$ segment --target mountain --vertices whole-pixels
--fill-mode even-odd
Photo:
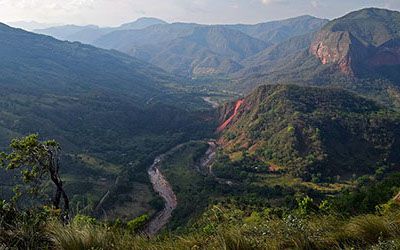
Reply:
[[[42,23],[34,21],[16,21],[14,22],[7,22],[6,24],[10,26],[23,29],[29,31],[33,31],[39,29],[45,29],[56,26],[58,24]]]
[[[270,47],[260,52],[255,55],[248,58],[244,61],[244,65],[249,67],[251,69],[255,65],[261,66],[266,65],[270,62],[276,63],[278,61],[289,61],[291,56],[298,54],[301,51],[308,49],[315,36],[315,33],[308,33],[303,35],[297,36],[290,38],[283,42]]]
[[[83,43],[90,44],[100,37],[109,33],[113,31],[120,30],[143,29],[155,25],[161,24],[165,24],[166,22],[162,20],[154,18],[140,18],[135,21],[128,23],[120,25],[122,26],[112,28],[110,27],[106,27],[102,28],[95,25],[80,26],[74,25],[68,25],[58,26],[40,29],[34,29],[34,32],[41,34],[52,36],[58,39],[63,40],[72,41],[77,41]]]
[[[307,34],[320,29],[328,21],[308,16],[285,20],[251,25],[205,25],[178,23],[154,26],[141,30],[118,31],[110,33],[92,43],[96,46],[109,49],[115,49],[147,61],[175,74],[198,77],[199,76],[226,76],[237,72],[245,68],[244,60],[276,44],[287,40],[295,36]]]
[[[337,66],[341,72],[347,75],[355,75],[359,76],[368,73],[383,73],[387,78],[399,79],[400,75],[400,12],[381,9],[370,8],[351,13],[341,18],[332,21],[321,30],[311,45],[310,52],[320,60],[322,64],[332,64]]]
[[[257,159],[270,166],[270,169],[276,169],[308,179],[312,175],[318,175],[326,178],[338,175],[344,176],[359,175],[373,173],[379,166],[387,166],[398,165],[400,161],[399,155],[400,135],[400,117],[399,113],[387,109],[373,101],[340,89],[335,89],[311,87],[302,87],[294,85],[267,85],[259,87],[249,95],[235,103],[225,106],[221,110],[221,124],[230,117],[229,123],[220,128],[222,135],[219,142],[223,151],[233,159],[248,156],[252,159]]]
[[[250,36],[264,41],[269,43],[278,44],[283,42],[293,37],[302,35],[318,31],[329,21],[326,19],[322,19],[311,16],[301,16],[284,20],[268,22],[252,25],[245,25],[241,24],[235,25],[227,25],[226,27],[233,29],[238,30]]]
[[[117,189],[119,194],[111,197],[119,201],[117,208],[125,206],[138,208],[131,212],[137,215],[144,211],[154,211],[149,202],[154,198],[146,177],[147,167],[156,155],[184,140],[202,136],[212,122],[209,112],[204,110],[203,101],[198,97],[174,91],[164,86],[178,81],[159,68],[115,51],[108,51],[79,43],[63,42],[50,37],[27,32],[0,24],[0,90],[0,148],[5,151],[10,139],[33,133],[39,133],[42,138],[53,138],[59,141],[63,148],[63,163],[62,172],[66,179],[65,183],[73,204],[80,204],[90,213],[105,194]],[[9,183],[12,179],[0,172],[2,198],[10,197]],[[126,199],[138,190],[148,194],[139,199]]]
[[[173,73],[187,76],[216,75],[231,72],[235,72],[242,67],[240,64],[240,60],[257,53],[269,45],[262,41],[251,37],[241,32],[233,30],[220,26],[209,26],[193,24],[175,23],[176,24],[158,25],[140,30],[116,31],[108,34],[102,37],[93,43],[96,46],[109,49],[115,49],[138,58],[145,60],[166,70]]]
[[[138,29],[142,29],[155,25],[163,24],[167,24],[168,23],[160,19],[155,18],[143,17],[144,18],[140,18],[133,22],[129,23],[123,24],[116,29],[121,30],[125,30]]]
[[[237,83],[232,87],[249,91],[260,84],[293,83],[304,85],[331,86],[341,87],[375,98],[384,103],[391,105],[399,106],[400,94],[399,87],[400,75],[399,60],[398,32],[400,25],[399,12],[382,9],[363,9],[327,23],[320,31],[310,34],[294,37],[274,47],[269,48],[246,60],[242,69],[233,76]]]
[[[60,40],[67,41],[78,41],[84,43],[89,44],[96,39],[107,33],[109,29],[107,28],[101,28],[97,26],[93,25],[82,26],[72,25],[64,25],[62,26],[57,26],[44,29],[35,29],[34,32],[46,35],[51,36]]]
[[[1,24],[0,29],[1,36],[0,40],[1,46],[0,50],[2,57],[0,62],[1,68],[0,80],[3,87],[18,89],[32,88],[35,92],[46,88],[46,92],[62,92],[74,88],[74,92],[84,92],[95,87],[99,89],[117,91],[129,90],[129,95],[136,97],[139,101],[160,91],[159,82],[173,80],[167,73],[151,65],[120,53],[98,49],[92,46],[77,43],[61,42],[56,39],[23,31]]]
[[[149,18],[142,18],[132,23],[124,24],[117,28],[75,27],[75,32],[70,32],[71,28],[67,26],[51,28],[46,30],[38,30],[37,32],[53,36],[62,40],[77,41],[108,49],[114,49],[156,65],[171,73],[192,77],[209,76],[220,76],[225,77],[245,68],[244,60],[272,46],[280,43],[299,35],[304,35],[319,30],[328,20],[307,16],[303,16],[295,18],[252,25],[203,25],[188,23],[178,23],[168,24],[159,19]]]

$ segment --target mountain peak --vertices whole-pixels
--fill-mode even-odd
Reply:
[[[142,17],[130,23],[123,24],[118,28],[121,29],[142,29],[146,28],[150,26],[161,24],[165,24],[168,23],[160,19],[151,17]]]
[[[345,31],[350,33],[354,36],[361,42],[368,45],[378,46],[394,38],[400,38],[400,12],[384,9],[372,8],[368,8],[353,12],[352,12],[340,18],[333,20],[326,25],[323,30],[334,32],[340,32]]]
[[[137,19],[136,22],[143,21],[154,21],[166,23],[166,22],[161,19],[152,17],[141,17]]]
[[[343,18],[371,18],[382,17],[397,13],[400,13],[397,11],[380,8],[370,7],[372,8],[366,8],[352,12],[342,17]]]

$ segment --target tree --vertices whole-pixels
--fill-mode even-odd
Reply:
[[[0,165],[8,170],[20,170],[23,182],[26,184],[32,184],[32,188],[28,191],[33,194],[39,192],[38,186],[49,177],[56,187],[56,191],[53,198],[53,205],[55,209],[60,209],[61,197],[63,200],[63,205],[61,217],[65,221],[69,219],[68,215],[69,211],[69,199],[63,187],[63,183],[59,174],[60,164],[59,157],[61,149],[58,143],[54,140],[42,141],[44,142],[39,141],[37,134],[33,134],[26,137],[12,140],[10,145],[11,149],[11,153],[0,152]]]

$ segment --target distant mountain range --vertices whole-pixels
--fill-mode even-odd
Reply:
[[[40,29],[45,29],[56,26],[59,26],[59,24],[49,23],[44,23],[33,21],[17,21],[13,22],[7,22],[6,24],[11,26],[14,27],[23,29],[28,31],[32,31]]]
[[[261,83],[291,83],[309,85],[333,85],[352,89],[363,94],[378,95],[381,101],[388,103],[400,103],[398,87],[400,76],[400,45],[399,40],[400,12],[382,9],[370,8],[354,12],[337,19],[330,21],[309,16],[304,16],[283,20],[250,25],[203,25],[191,23],[176,23],[168,24],[161,20],[152,18],[144,18],[117,28],[101,28],[94,26],[62,26],[39,31],[63,40],[78,41],[107,49],[114,49],[157,66],[172,74],[190,77],[215,77],[233,80],[230,88],[242,92],[248,92]]]
[[[102,36],[111,32],[120,30],[142,29],[153,25],[162,24],[166,24],[166,22],[160,19],[144,17],[132,22],[123,24],[118,27],[101,27],[94,25],[81,26],[73,25],[66,25],[50,27],[40,29],[40,28],[34,30],[34,32],[41,34],[52,36],[60,40],[74,41],[78,41],[84,43],[90,44]]]
[[[285,41],[295,36],[302,35],[319,30],[328,20],[308,16],[303,16],[286,20],[263,23],[252,25],[204,25],[185,23],[177,23],[169,24],[156,19],[141,19],[131,24],[126,24],[113,29],[90,26],[83,27],[69,26],[56,27],[44,30],[38,30],[37,32],[53,36],[61,40],[78,41],[85,43],[89,43],[98,47],[117,50],[146,61],[160,67],[169,72],[180,75],[192,77],[203,76],[225,76],[239,71],[244,68],[244,60],[274,45]]]

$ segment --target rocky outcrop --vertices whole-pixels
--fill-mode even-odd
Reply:
[[[314,55],[320,60],[322,64],[332,64],[336,65],[341,72],[347,75],[355,75],[357,72],[357,66],[364,61],[368,57],[369,53],[368,48],[359,41],[349,32],[345,31],[332,32],[324,31],[319,33],[316,38],[311,45],[310,52]]]

